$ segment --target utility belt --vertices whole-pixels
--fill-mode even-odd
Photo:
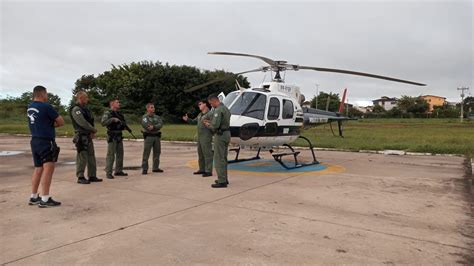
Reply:
[[[113,130],[115,131],[107,131],[108,138],[107,136],[107,142],[110,143],[115,141],[117,142],[121,142],[123,140],[122,131],[117,131]]]
[[[162,134],[161,132],[151,133],[143,131],[142,130],[143,138],[146,139],[146,137],[150,136],[151,137],[156,137],[161,138]]]
[[[91,136],[89,135],[92,133],[85,131],[76,131],[76,132],[73,138],[72,142],[75,144],[77,152],[86,151],[87,151],[88,147],[92,140]]]
[[[230,131],[230,130],[229,128],[225,129],[220,129],[220,128],[216,130],[215,134],[219,135],[220,136],[221,136],[225,133],[223,132]]]

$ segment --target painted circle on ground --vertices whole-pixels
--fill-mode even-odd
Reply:
[[[23,151],[0,151],[0,156],[12,156],[22,154],[25,152]]]
[[[228,165],[228,170],[232,170],[248,172],[268,172],[277,173],[300,172],[306,172],[321,171],[327,169],[327,165],[319,164],[308,165],[303,167],[291,169],[287,169],[274,160],[267,160],[261,159],[263,160],[248,161],[233,163]],[[294,161],[285,161],[285,165],[290,167],[294,166]]]
[[[259,159],[261,160],[256,160],[233,163],[228,164],[228,171],[241,174],[266,175],[286,175],[290,173],[305,174],[325,174],[342,172],[346,171],[344,167],[336,165],[325,164],[325,163],[310,165],[298,168],[288,170],[282,166],[274,160],[270,159]],[[187,167],[198,169],[198,162],[195,160],[187,162]],[[290,166],[294,165],[294,161],[284,161],[286,165]]]

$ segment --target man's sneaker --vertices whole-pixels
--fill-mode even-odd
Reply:
[[[58,202],[52,199],[52,197],[48,197],[50,198],[45,202],[41,199],[38,205],[39,209],[40,208],[55,207],[61,205],[61,202]]]
[[[99,178],[95,177],[89,177],[88,180],[90,182],[102,182],[103,180]]]
[[[29,203],[27,204],[31,205],[35,205],[39,204],[39,203],[41,199],[41,197],[39,196],[35,198],[30,198],[29,201]]]
[[[165,172],[161,169],[155,169],[157,170],[153,170],[153,172],[158,172],[160,173]]]
[[[109,179],[114,179],[114,176],[112,174],[108,174],[105,176]]]
[[[86,179],[83,177],[79,177],[77,181],[77,183],[82,184],[90,184],[90,181]]]
[[[123,172],[117,172],[113,175],[118,176],[128,176],[128,174],[122,171]]]

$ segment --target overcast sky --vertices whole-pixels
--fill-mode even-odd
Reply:
[[[286,72],[286,82],[299,85],[308,99],[316,93],[316,83],[320,90],[339,93],[347,86],[349,102],[363,105],[374,99],[384,95],[390,96],[432,94],[446,97],[451,101],[459,101],[459,92],[455,89],[461,85],[469,86],[473,95],[474,48],[473,39],[473,1],[375,1],[247,2],[213,2],[103,1],[1,1],[1,22],[0,97],[17,96],[40,83],[66,101],[70,99],[75,80],[84,74],[98,74],[110,69],[110,65],[146,60],[167,62],[171,64],[195,66],[204,69],[221,69],[238,72],[263,66],[258,59],[206,55],[208,51],[226,51],[257,54],[296,64],[363,71],[426,83],[427,87],[421,87],[368,78],[312,71]],[[253,73],[246,75],[254,87],[265,78],[269,80],[269,74]]]

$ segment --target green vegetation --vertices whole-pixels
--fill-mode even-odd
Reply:
[[[352,150],[381,150],[392,149],[419,152],[474,155],[474,121],[467,121],[463,124],[459,123],[459,119],[365,119],[344,123],[344,138],[333,136],[328,125],[303,131],[303,135],[309,138],[316,147],[332,148]],[[183,124],[167,124],[163,129],[163,140],[194,141],[195,127]],[[25,122],[17,121],[7,121],[0,118],[0,133],[29,133],[25,117]],[[66,126],[58,129],[58,135],[65,136],[72,136],[73,132],[71,124],[67,121]],[[129,125],[137,137],[141,138],[140,125],[136,124]],[[99,125],[98,137],[105,137],[105,129]],[[295,145],[306,145],[301,141],[297,141]],[[337,125],[333,124],[334,129],[337,135]],[[129,136],[128,132],[124,131],[124,136]]]
[[[156,111],[165,121],[178,123],[185,112],[197,116],[196,102],[207,97],[210,93],[221,92],[228,93],[235,90],[235,78],[245,88],[249,87],[249,83],[245,77],[220,70],[210,71],[202,71],[195,67],[164,64],[157,62],[144,61],[135,63],[125,64],[117,66],[112,65],[112,68],[98,75],[84,75],[75,82],[75,87],[72,92],[75,93],[79,90],[85,90],[89,95],[89,108],[96,116],[101,115],[111,99],[116,98],[121,101],[121,111],[127,115],[141,116],[145,111],[145,105],[150,102],[155,103]],[[204,83],[221,77],[223,81],[190,93],[185,93],[184,89]]]

